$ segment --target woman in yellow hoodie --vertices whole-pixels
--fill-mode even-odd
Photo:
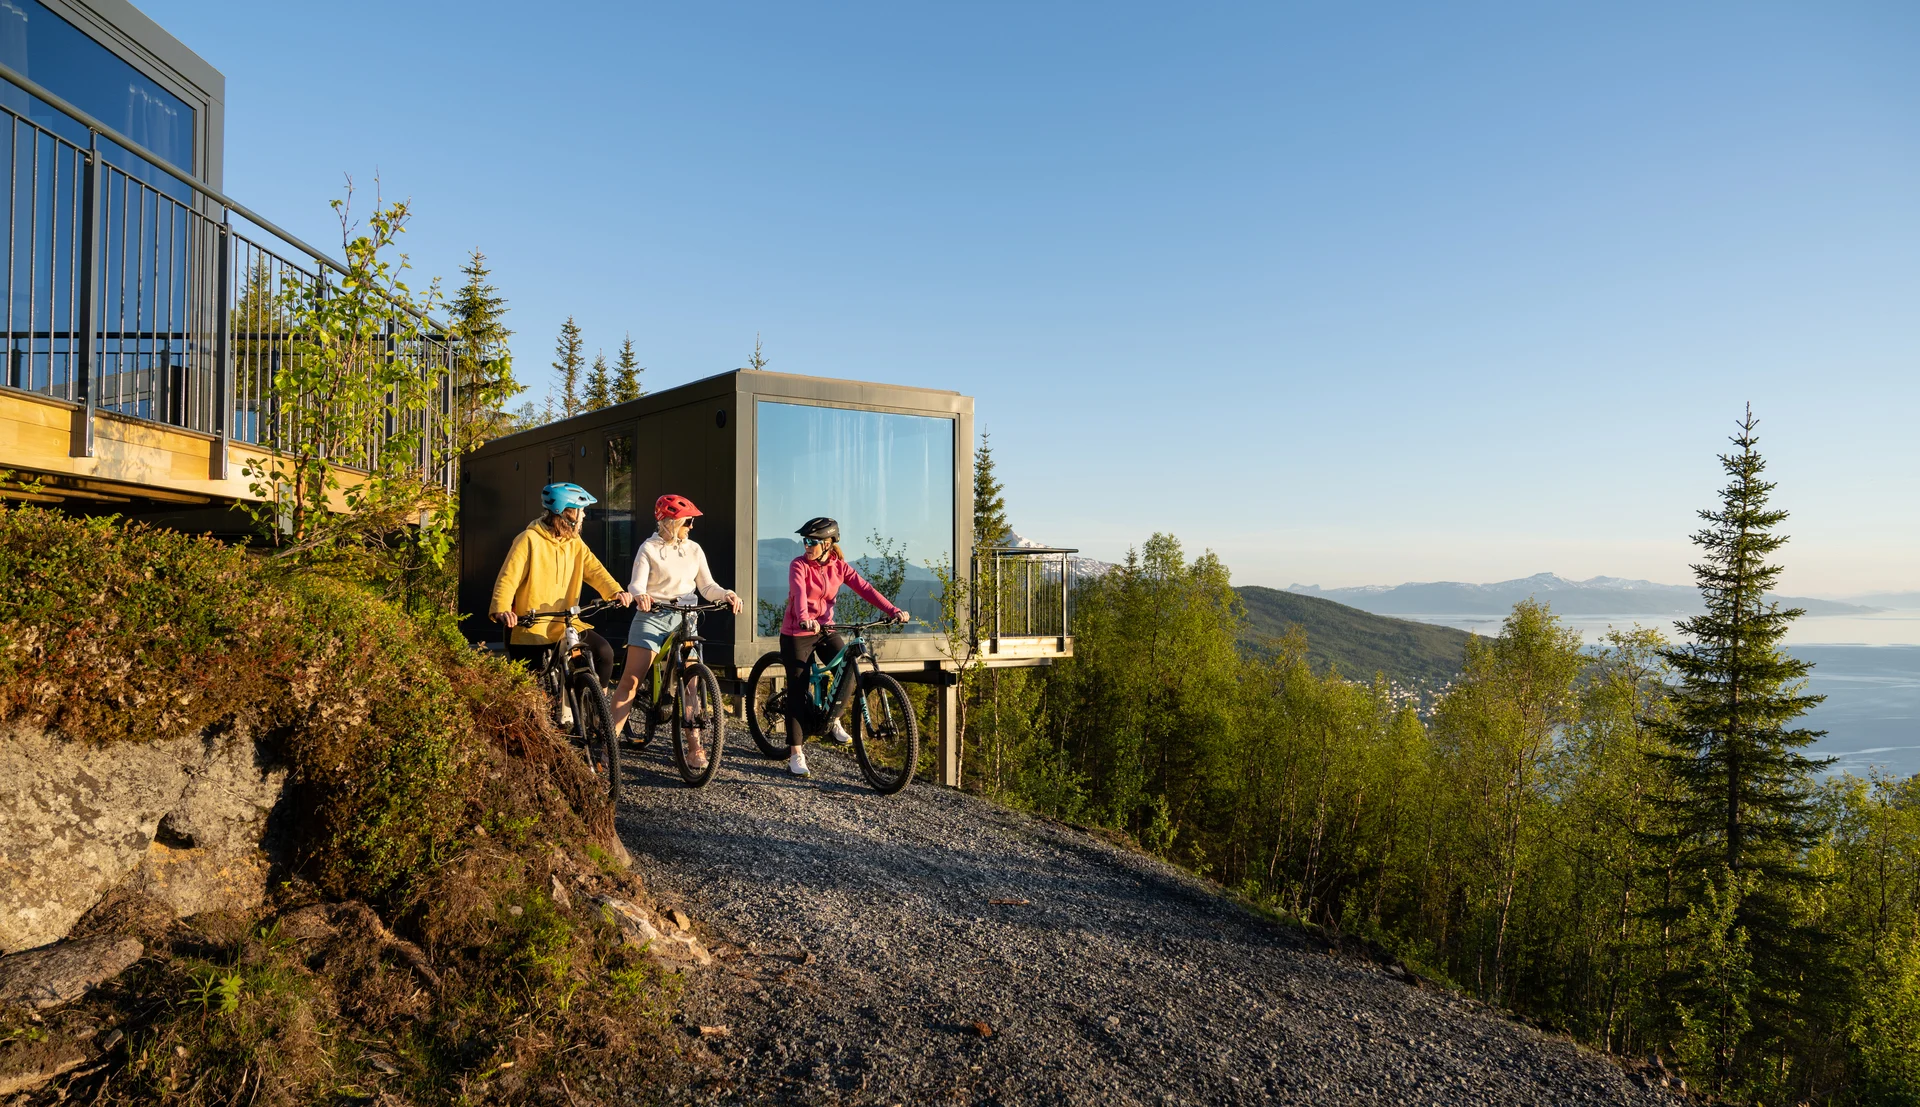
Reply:
[[[519,622],[530,613],[566,610],[578,603],[583,582],[593,587],[599,595],[629,606],[634,599],[607,571],[578,535],[585,507],[598,501],[577,484],[555,483],[542,490],[543,515],[515,537],[495,582],[490,607],[491,618],[511,628],[508,644],[508,657],[526,662],[536,672],[545,664],[546,654],[561,638],[565,630],[560,619],[542,619],[520,627]],[[574,618],[573,624],[581,633],[581,644],[588,648],[603,686],[611,679],[613,656],[612,646],[584,622]]]

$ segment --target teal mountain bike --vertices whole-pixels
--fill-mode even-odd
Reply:
[[[866,780],[880,794],[895,794],[912,781],[919,755],[919,734],[915,714],[900,682],[880,670],[865,637],[867,630],[894,624],[890,619],[858,624],[829,624],[825,631],[849,633],[842,651],[824,662],[816,656],[809,658],[808,682],[799,709],[803,734],[823,735],[834,720],[844,718],[852,737],[856,758]],[[749,676],[749,730],[761,753],[770,760],[786,757],[786,719],[789,707],[784,666],[777,651],[758,658]]]

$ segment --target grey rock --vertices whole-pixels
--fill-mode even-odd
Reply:
[[[119,975],[140,958],[144,948],[136,938],[105,936],[55,944],[0,958],[0,1005],[26,1005],[45,1010],[79,999],[96,986]]]
[[[168,904],[180,916],[216,908],[246,909],[264,896],[267,862],[258,845],[266,820],[284,785],[285,770],[261,764],[254,742],[243,729],[218,736],[98,747],[35,728],[14,725],[0,732],[0,952],[35,948],[63,937],[74,922],[116,886],[144,891]]]

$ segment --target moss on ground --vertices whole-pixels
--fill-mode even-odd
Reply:
[[[650,1066],[668,1056],[664,1026],[679,984],[625,944],[591,901],[595,894],[639,897],[637,882],[610,859],[613,812],[574,751],[548,728],[525,675],[346,582],[286,572],[238,547],[134,524],[0,506],[0,721],[38,725],[101,746],[244,728],[289,767],[288,792],[274,819],[279,867],[270,901],[257,912],[173,922],[147,905],[117,901],[100,906],[75,932],[136,932],[148,941],[150,954],[119,980],[59,1018],[97,1056],[40,1094],[114,1102],[286,1104],[359,1100],[424,1103],[596,1101],[644,1090]],[[32,1017],[17,1016],[16,1040],[33,1038]]]

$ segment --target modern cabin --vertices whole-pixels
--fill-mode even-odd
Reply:
[[[843,549],[869,578],[897,578],[892,599],[916,617],[906,631],[877,637],[876,657],[895,676],[940,687],[939,765],[942,782],[958,783],[951,690],[961,664],[1034,665],[1071,655],[1067,550],[972,550],[973,399],[955,392],[740,369],[496,440],[463,457],[461,473],[461,607],[470,639],[498,642],[501,631],[485,618],[495,577],[514,535],[540,516],[540,490],[551,481],[576,482],[601,500],[589,511],[582,537],[617,579],[627,581],[636,547],[655,531],[651,505],[661,494],[684,494],[703,511],[693,530],[718,581],[741,595],[748,609],[742,616],[703,616],[707,661],[733,689],[760,655],[776,649],[789,563],[801,550],[796,528],[820,514],[840,521]],[[957,616],[980,632],[943,633],[943,578],[983,581]],[[599,618],[595,626],[617,646],[625,643],[627,612]]]

